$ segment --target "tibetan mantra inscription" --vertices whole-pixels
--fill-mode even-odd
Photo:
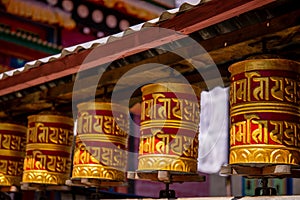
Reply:
[[[69,179],[71,166],[71,152],[73,140],[73,119],[71,118],[55,114],[41,114],[37,115],[28,116],[28,124],[26,146],[26,154],[24,164],[23,182],[26,183],[52,184],[57,185],[65,184],[65,181]]]
[[[128,119],[129,115],[127,109],[119,105],[105,102],[86,102],[78,105],[78,117],[77,126],[76,145],[73,160],[73,165],[72,178],[91,178],[115,181],[125,181],[125,174],[127,167],[127,158],[128,138],[129,124]]]
[[[142,90],[141,121],[140,130],[141,135],[139,148],[138,171],[144,171],[163,170],[183,172],[197,172],[198,144],[198,139],[200,116],[200,88],[186,84],[174,83],[158,83],[144,86]]]
[[[0,186],[19,186],[22,178],[24,158],[25,156],[25,151],[26,133],[27,129],[25,126],[9,123],[0,123],[0,181]]]
[[[258,59],[256,60],[248,60],[234,64],[228,69],[231,73],[230,98],[230,118],[231,122],[230,135],[230,164],[249,164],[253,163],[276,164],[286,164],[299,165],[300,161],[300,79],[300,63],[283,59]]]

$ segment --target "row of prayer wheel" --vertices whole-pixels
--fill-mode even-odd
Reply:
[[[69,179],[91,178],[112,181],[125,181],[125,174],[127,166],[129,123],[129,109],[113,103],[97,102],[85,102],[78,105],[76,136],[73,141],[73,119],[53,113],[42,113],[28,117],[28,127],[10,123],[0,123],[0,186],[20,185],[20,183],[32,183],[62,185]],[[231,73],[230,100],[230,164],[284,164],[299,165],[300,161],[300,65],[296,62],[280,59],[260,59],[244,61],[234,64],[229,68]],[[198,141],[200,114],[200,89],[189,84],[173,83],[157,83],[147,85],[142,88],[140,139],[138,163],[138,171],[145,172],[161,170],[165,170],[183,173],[197,173]]]
[[[27,127],[10,123],[0,123],[0,149],[1,153],[0,158],[0,186],[20,185],[20,183],[28,183],[62,185],[69,179],[78,179],[85,178],[100,179],[110,181],[125,181],[125,174],[127,167],[129,123],[129,109],[113,103],[101,102],[85,102],[77,105],[78,110],[76,136],[73,141],[73,119],[59,114],[50,112],[29,116]],[[141,118],[141,134],[138,170],[144,171],[163,170],[168,170],[186,172],[197,172],[198,138],[198,128],[200,112],[200,89],[193,86],[176,83],[149,84],[142,88],[143,96]],[[72,149],[75,140],[74,151]]]

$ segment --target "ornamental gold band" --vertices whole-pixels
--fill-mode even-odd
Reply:
[[[129,124],[128,117],[129,119],[128,109],[116,104],[105,102],[86,102],[78,105],[77,131],[76,140],[76,144],[73,159],[72,179],[88,178],[113,181],[125,181],[125,173],[127,169],[127,160],[128,138]]]
[[[0,123],[0,181],[0,186],[19,186],[22,178],[23,169],[23,165],[25,154],[26,130],[28,129],[24,126],[10,123]]]
[[[230,118],[231,122],[230,131],[230,164],[250,164],[254,163],[267,164],[283,164],[300,165],[300,106],[300,63],[283,59],[254,59],[243,61],[232,65],[228,68],[231,73],[230,98]]]
[[[164,170],[185,173],[193,173],[197,172],[198,144],[198,139],[200,116],[200,88],[188,84],[174,83],[157,83],[147,85],[142,88],[141,120],[140,129],[141,136],[139,148],[138,167],[138,171],[151,171]]]
[[[49,113],[42,113],[37,115],[32,115],[28,117],[28,123],[26,143],[26,154],[24,162],[24,169],[22,182],[27,183],[47,184],[56,185],[61,185],[65,184],[65,181],[69,179],[71,166],[71,155],[73,139],[73,119],[65,116],[58,115],[57,113],[53,114]]]

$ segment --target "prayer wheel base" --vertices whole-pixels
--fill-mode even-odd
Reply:
[[[159,182],[169,183],[196,182],[204,182],[206,179],[206,177],[198,174],[199,173],[185,173],[170,171],[156,170],[158,171],[141,171],[139,170],[134,172],[132,171],[127,172],[127,178],[130,179],[143,180]]]
[[[21,183],[21,190],[34,191],[69,191],[72,189],[68,186],[64,185],[49,185],[33,183]]]
[[[126,183],[118,181],[113,181],[103,180],[91,178],[76,178],[69,180],[66,181],[66,185],[70,186],[87,187],[92,187],[96,188],[105,187],[113,187],[122,186],[126,186]]]
[[[277,164],[270,164],[252,163],[250,166],[249,162],[247,165],[242,165],[232,164],[226,165],[221,167],[220,174],[221,175],[236,175],[245,177],[250,178],[289,178],[287,177],[296,178],[300,178],[300,167],[298,166],[293,165]]]

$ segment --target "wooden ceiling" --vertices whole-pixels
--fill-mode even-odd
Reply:
[[[121,94],[131,92],[132,94],[129,107],[140,101],[140,92],[137,84],[138,80],[147,77],[153,81],[168,77],[170,72],[160,65],[169,66],[179,72],[190,82],[207,90],[207,85],[214,86],[220,85],[214,68],[208,66],[203,60],[203,55],[193,55],[195,46],[179,42],[188,35],[204,48],[217,66],[223,81],[222,86],[228,86],[230,76],[228,69],[230,64],[246,59],[250,56],[262,54],[271,54],[285,58],[300,61],[300,8],[293,0],[263,1],[231,0],[226,5],[223,1],[213,0],[204,4],[201,4],[186,12],[180,13],[171,19],[159,22],[157,26],[178,31],[184,34],[169,35],[154,41],[150,39],[153,32],[147,32],[147,29],[142,29],[144,38],[137,48],[132,48],[129,41],[136,42],[139,38],[134,34],[129,35],[103,46],[97,47],[97,51],[101,52],[102,57],[86,60],[92,50],[88,49],[77,52],[63,58],[36,67],[14,76],[0,80],[0,105],[1,109],[0,118],[5,119],[10,117],[25,123],[28,115],[37,113],[43,110],[48,110],[55,106],[56,110],[72,115],[72,97],[75,92],[79,93],[73,101],[86,101],[93,98],[86,87],[74,92],[74,83],[78,70],[85,60],[85,67],[90,69],[83,72],[83,83],[88,83],[92,80],[97,79],[101,66],[111,62],[98,83],[96,94],[96,98],[109,97],[112,90],[121,77],[137,67],[151,63],[152,65],[147,70],[143,70],[133,76],[128,76],[123,87],[118,88]],[[160,45],[171,46],[175,49],[191,53],[191,59],[185,59],[169,51],[161,51],[156,47]],[[193,69],[194,61],[203,66],[202,73],[210,79],[204,81],[202,76]]]

